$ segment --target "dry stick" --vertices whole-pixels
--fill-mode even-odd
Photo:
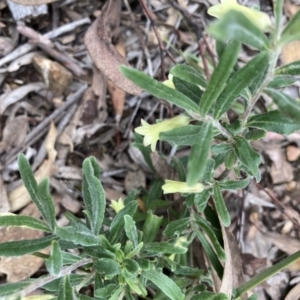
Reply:
[[[1,159],[1,160],[5,162],[3,166],[6,166],[12,162],[20,151],[24,151],[27,147],[33,144],[43,136],[48,130],[48,128],[52,120],[56,122],[64,115],[64,111],[70,106],[74,103],[78,101],[83,94],[87,88],[87,85],[85,84],[74,94],[68,97],[66,102],[57,109],[49,116],[46,118],[37,126],[29,133],[24,142],[24,146],[19,148],[17,148],[10,152],[8,155]]]
[[[77,27],[81,26],[85,24],[90,24],[91,20],[89,18],[86,18],[66,24],[56,29],[45,34],[43,35],[46,37],[50,39],[56,38],[57,37],[73,30]],[[1,59],[0,60],[0,67],[7,63],[8,63],[16,59],[33,50],[36,46],[28,43],[27,43],[23,45],[22,45]]]
[[[155,16],[148,8],[145,2],[145,0],[139,0],[140,3],[145,13],[149,19],[151,23],[151,25],[155,34],[159,45],[161,61],[161,80],[165,80],[167,79],[165,75],[164,57],[164,53],[166,53],[171,59],[174,64],[175,64],[175,60],[169,51],[165,48],[158,32],[155,20]]]

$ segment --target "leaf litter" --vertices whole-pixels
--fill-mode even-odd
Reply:
[[[82,207],[82,198],[79,188],[81,181],[81,165],[84,158],[90,155],[96,156],[103,171],[101,178],[109,201],[124,197],[132,187],[141,190],[148,187],[154,177],[139,149],[133,146],[133,128],[139,126],[141,118],[153,123],[158,119],[167,118],[179,112],[175,107],[171,110],[142,91],[122,76],[118,69],[120,65],[131,65],[159,79],[163,78],[160,71],[164,66],[166,74],[173,65],[172,58],[181,63],[187,53],[200,57],[197,35],[204,32],[197,17],[205,11],[205,7],[197,1],[150,1],[150,21],[137,0],[111,1],[102,2],[91,0],[74,1],[52,0],[9,0],[0,2],[0,10],[4,17],[0,25],[0,39],[5,47],[0,49],[0,119],[0,165],[2,173],[0,180],[0,211],[30,215],[37,214],[19,178],[16,162],[16,154],[22,150],[30,160],[38,181],[47,176],[51,178],[51,189],[55,200],[59,223],[68,224],[62,213],[65,208],[76,214]],[[299,237],[300,187],[299,182],[300,131],[288,137],[268,132],[265,139],[252,145],[265,157],[262,167],[263,179],[260,188],[252,183],[247,191],[228,192],[224,194],[233,222],[226,235],[225,250],[232,260],[228,260],[225,266],[227,276],[219,284],[226,293],[233,286],[278,261],[281,257],[299,249]],[[279,298],[291,299],[300,287],[296,281],[300,267],[296,262],[279,277],[258,288],[259,299],[266,299],[266,293],[271,293],[269,286],[274,287]],[[22,260],[10,262],[0,260],[0,272],[6,276],[0,282],[14,282],[40,272],[43,261],[29,255]],[[172,160],[172,154],[164,158],[152,154],[149,158],[160,179],[179,177],[173,168],[166,164]],[[10,229],[10,236],[1,228],[1,239],[38,238],[42,233],[25,229],[18,230]],[[293,45],[285,49],[281,60],[288,62],[299,59]],[[193,255],[197,266],[205,268],[203,253],[199,251]],[[285,12],[288,18],[295,13],[296,9],[287,2]],[[170,146],[163,143],[158,147],[165,154],[172,153]],[[187,148],[175,152],[176,158],[186,154]],[[240,60],[249,61],[248,54],[244,50]],[[213,49],[213,42],[208,39],[207,49]],[[151,23],[157,26],[158,37],[151,27]],[[16,15],[10,10],[18,4],[18,11]],[[180,207],[180,203],[175,201],[172,208]],[[166,50],[160,48],[159,36]],[[15,18],[15,22],[7,22],[8,18]],[[20,267],[17,273],[14,267],[17,263]],[[185,16],[191,16],[189,25]],[[287,292],[290,284],[294,288]],[[292,91],[298,95],[298,89]]]

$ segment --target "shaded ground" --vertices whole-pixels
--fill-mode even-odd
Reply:
[[[17,8],[13,2],[0,0],[0,156],[1,171],[0,184],[0,211],[39,216],[19,178],[16,161],[17,153],[23,151],[30,161],[38,180],[50,176],[52,193],[56,202],[57,215],[60,225],[68,225],[63,213],[67,210],[80,215],[82,204],[80,188],[81,180],[81,165],[84,158],[91,155],[96,156],[103,171],[102,180],[108,200],[124,197],[133,187],[142,190],[149,187],[154,178],[138,149],[132,146],[134,127],[139,126],[141,117],[152,124],[157,119],[167,118],[180,112],[166,107],[164,103],[143,93],[139,97],[128,94],[106,79],[106,75],[116,84],[135,94],[140,93],[120,79],[115,61],[126,63],[125,56],[130,65],[160,79],[165,79],[169,69],[174,63],[182,62],[192,56],[199,58],[199,64],[209,73],[212,68],[207,62],[210,58],[215,59],[214,41],[205,35],[204,29],[210,20],[205,11],[215,1],[165,1],[151,0],[147,10],[136,0],[114,1],[113,8],[103,13],[103,1],[88,0],[76,1],[60,1],[34,10],[27,7],[28,13],[24,23],[16,21],[25,11],[24,7]],[[231,230],[238,243],[239,249],[232,249],[234,255],[241,257],[245,279],[250,277],[286,256],[300,249],[299,231],[300,193],[299,174],[300,158],[300,132],[284,137],[270,132],[265,139],[253,145],[263,154],[264,162],[261,167],[263,179],[260,184],[251,183],[247,190],[225,195],[233,220]],[[287,270],[278,274],[257,289],[260,299],[298,299],[300,292],[300,264],[296,263]],[[15,282],[44,271],[42,260],[35,256],[0,260],[0,282]],[[26,238],[38,238],[42,233],[13,228],[8,231],[0,229],[0,241]],[[281,60],[286,63],[299,59],[299,41],[285,47]],[[171,171],[158,156],[153,154],[151,159],[162,179],[170,178]],[[287,18],[294,14],[300,7],[286,2],[285,11]],[[168,156],[174,155],[170,146],[161,143],[158,149]],[[239,58],[241,63],[248,61],[250,50],[245,48]],[[260,4],[264,11],[271,13],[271,4],[265,2]],[[297,98],[299,90],[297,85],[287,91]],[[88,41],[90,56],[84,43],[84,36],[89,28]],[[102,13],[103,21],[90,25]],[[293,287],[295,292],[286,296]],[[105,76],[98,68],[105,69]],[[262,105],[268,99],[260,99]],[[176,156],[188,150],[182,149]],[[240,271],[235,265],[237,277]],[[150,19],[155,26],[153,32]]]

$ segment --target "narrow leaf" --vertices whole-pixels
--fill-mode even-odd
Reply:
[[[185,298],[184,294],[181,291],[174,281],[167,276],[155,270],[150,270],[148,271],[143,271],[141,275],[144,278],[149,280],[154,284],[168,297],[173,300],[184,300]]]
[[[8,298],[4,298],[5,296],[9,296],[13,294],[18,292],[30,284],[30,281],[26,281],[28,282],[19,282],[11,283],[1,284],[0,287],[0,297],[3,299],[10,299]]]
[[[225,167],[230,170],[233,167],[236,160],[236,156],[234,150],[232,149],[230,149],[226,154],[224,159]]]
[[[129,215],[132,216],[135,212],[137,208],[138,204],[137,201],[131,201],[121,210],[118,213],[112,222],[110,228],[110,239],[109,239],[111,243],[112,244],[116,243],[121,236],[122,232],[125,223],[124,218],[125,215]]]
[[[11,215],[4,215],[0,216],[0,226],[7,226],[7,227],[11,226],[22,227],[49,232],[51,232],[50,228],[43,222],[35,218],[28,216],[9,214]]]
[[[299,32],[300,24],[300,11],[298,11],[288,23],[281,35],[281,37],[280,44],[283,45],[291,42],[300,39],[300,30]]]
[[[231,190],[243,189],[243,188],[247,187],[250,181],[250,178],[248,177],[242,180],[229,180],[222,182],[218,182],[218,187],[219,185],[220,189]]]
[[[197,142],[197,137],[202,127],[201,126],[193,125],[186,125],[188,126],[184,126],[167,131],[160,133],[159,138],[162,142],[163,141],[171,142],[179,146],[184,145],[193,145]]]
[[[49,236],[43,237],[38,239],[28,240],[13,241],[9,242],[0,243],[0,256],[12,257],[13,256],[21,256],[26,254],[30,254],[43,249],[51,245],[52,241],[58,239],[56,236],[50,235]]]
[[[218,275],[219,278],[222,279],[223,273],[223,268],[217,256],[212,247],[205,237],[204,234],[199,231],[197,231],[197,235],[201,244],[205,251],[213,267]]]
[[[38,186],[38,196],[43,206],[45,213],[45,217],[48,223],[51,230],[54,230],[56,223],[55,211],[54,202],[51,195],[49,191],[49,186],[50,182],[48,178],[44,178]]]
[[[197,104],[199,104],[200,99],[203,93],[203,92],[199,87],[198,85],[194,84],[188,82],[183,80],[176,77],[173,77],[172,81],[176,89],[177,90],[188,97],[192,100]]]
[[[208,32],[212,35],[218,39],[225,41],[229,40],[236,41],[249,45],[259,50],[268,50],[269,46],[268,39],[261,30],[257,27],[242,13],[234,10],[230,10],[225,16],[215,22],[209,27]]]
[[[125,226],[125,231],[127,236],[129,240],[133,243],[134,247],[137,247],[138,243],[138,236],[137,229],[135,223],[133,219],[130,215],[126,215],[124,216]]]
[[[188,161],[187,183],[190,185],[196,184],[201,177],[204,173],[209,152],[210,146],[213,136],[213,128],[211,123],[205,123],[201,128],[197,137],[196,138],[196,144],[192,146]]]
[[[299,121],[295,121],[290,118],[285,116],[278,111],[277,110],[273,111],[270,111],[266,113],[255,115],[250,118],[245,126],[259,128],[269,131],[272,131],[280,134],[284,134],[288,135],[300,129],[300,119],[297,120]]]
[[[267,88],[263,91],[271,97],[278,107],[281,112],[286,116],[291,118],[292,119],[297,122],[299,122],[300,110],[300,102],[281,92],[271,89]]]
[[[296,61],[286,65],[284,65],[280,67],[275,70],[275,75],[282,75],[299,76],[300,74],[300,60],[298,60]]]
[[[144,245],[142,249],[144,251],[158,253],[163,253],[178,254],[182,254],[187,252],[187,248],[182,246],[176,245],[171,244],[167,242],[154,242],[145,244]]]
[[[32,200],[36,205],[44,219],[48,222],[50,221],[49,226],[52,231],[54,229],[53,224],[53,211],[54,213],[54,224],[55,222],[55,218],[54,203],[50,201],[46,195],[46,202],[44,203],[39,194],[39,188],[42,193],[45,192],[46,186],[48,183],[47,179],[43,181],[42,186],[38,187],[38,185],[34,177],[34,175],[28,162],[26,158],[23,154],[19,154],[18,159],[19,171],[25,186]]]
[[[132,80],[135,84],[148,92],[152,95],[160,99],[163,99],[171,103],[188,111],[192,111],[196,112],[198,109],[197,105],[193,101],[183,94],[178,91],[167,86],[155,80],[144,73],[134,69],[122,66],[121,71],[128,79]]]
[[[198,224],[206,234],[210,240],[212,245],[214,248],[220,260],[225,260],[226,258],[226,254],[224,250],[218,240],[214,232],[211,227],[211,226],[206,220],[199,216],[195,215],[196,219],[196,221]]]
[[[199,213],[203,212],[207,205],[210,195],[210,191],[209,189],[205,189],[204,191],[195,195],[194,201],[196,206]]]
[[[79,226],[68,226],[63,228],[57,227],[56,226],[55,232],[60,238],[78,245],[87,246],[94,246],[99,245],[100,242],[98,237],[91,232],[87,227],[77,225]]]
[[[192,84],[201,86],[201,87],[205,88],[207,85],[207,83],[202,74],[197,71],[194,67],[188,65],[182,64],[177,64],[171,68],[170,72],[173,76]]]
[[[101,274],[105,274],[107,276],[111,277],[115,276],[119,274],[121,270],[119,263],[112,259],[106,258],[103,258],[96,260],[95,265],[96,270]]]
[[[84,160],[83,165],[83,174],[84,172],[83,181],[83,196],[86,207],[91,217],[92,224],[90,224],[92,232],[97,235],[99,233],[104,217],[106,202],[105,192],[99,179],[99,176],[101,171],[99,167],[95,158],[91,157]]]
[[[182,231],[186,230],[190,222],[190,218],[189,217],[187,218],[182,218],[178,220],[173,221],[168,224],[163,232],[163,235],[166,237],[171,238],[175,236],[176,237],[180,236],[182,232]]]
[[[63,265],[63,261],[62,254],[59,243],[55,240],[53,241],[52,242],[52,246],[51,253],[49,258],[45,260],[45,264],[48,271],[51,275],[58,276],[60,273]]]
[[[248,140],[257,140],[261,139],[265,137],[267,133],[265,130],[261,129],[254,129],[250,131],[245,135],[245,138]]]
[[[230,225],[231,221],[229,213],[226,206],[220,188],[217,186],[219,185],[214,185],[213,192],[214,190],[214,195],[213,197],[217,212],[224,226],[227,227]]]
[[[288,75],[275,75],[272,80],[269,82],[268,87],[268,88],[281,89],[289,86],[293,84],[298,80],[296,77]]]
[[[236,62],[237,56],[239,52],[240,48],[240,42],[233,42],[229,43],[224,51],[220,60],[216,68],[213,73],[208,85],[204,93],[201,98],[200,103],[200,112],[204,117],[208,113],[209,109],[222,92],[231,73],[232,69]]]
[[[95,297],[100,298],[107,298],[111,295],[112,295],[115,290],[116,290],[117,286],[116,284],[108,284],[102,288],[99,288],[95,290],[94,295]]]
[[[163,220],[163,216],[159,217],[153,214],[153,213],[150,209],[147,213],[147,216],[143,226],[143,242],[145,243],[149,243],[154,241],[157,236],[158,233],[162,222]]]
[[[61,281],[59,287],[57,300],[76,300],[76,297],[72,287],[71,284],[70,280],[69,275],[66,275]]]
[[[242,91],[257,77],[268,68],[269,62],[269,56],[267,52],[263,52],[255,56],[252,60],[251,60],[242,68],[234,74],[232,78],[230,79],[222,93],[218,98],[215,104],[214,109],[213,115],[215,119],[219,119],[231,106],[235,100],[239,97]]]
[[[241,162],[247,169],[250,175],[256,176],[256,175],[261,172],[259,170],[259,166],[261,162],[261,156],[255,151],[253,149],[248,141],[244,138],[236,136],[235,138],[234,136],[235,146],[235,151],[238,158]]]

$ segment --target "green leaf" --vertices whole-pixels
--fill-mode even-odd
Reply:
[[[293,84],[297,81],[297,78],[294,77],[289,75],[275,75],[272,80],[269,82],[268,87],[269,88],[279,89],[287,87]]]
[[[98,165],[95,157],[91,157],[84,160],[83,165],[83,196],[85,205],[88,212],[91,218],[89,222],[93,222],[90,224],[91,230],[94,234],[98,235],[101,227],[104,217],[106,202],[105,192],[99,179],[100,173],[101,171]]]
[[[208,85],[206,81],[203,77],[194,67],[187,65],[181,64],[177,64],[171,68],[170,72],[173,76],[185,81],[194,85],[198,85],[204,88]]]
[[[197,104],[199,104],[200,99],[203,93],[203,92],[199,87],[199,86],[188,82],[183,80],[176,77],[173,77],[172,81],[176,89],[177,90],[188,97],[192,100]]]
[[[105,274],[105,276],[112,277],[116,276],[116,275],[120,274],[121,270],[119,263],[112,259],[106,258],[101,258],[97,260],[96,259],[95,266],[96,270],[101,274]]]
[[[267,133],[265,130],[261,129],[254,129],[250,131],[245,135],[245,138],[248,140],[257,140],[261,139],[265,137]]]
[[[143,226],[143,242],[146,243],[153,242],[157,236],[158,233],[163,220],[163,217],[159,217],[153,214],[152,211],[148,211],[147,214],[147,216]]]
[[[98,237],[92,233],[92,231],[87,228],[87,227],[83,225],[78,224],[75,226],[68,226],[63,228],[57,227],[56,226],[55,232],[60,238],[78,245],[87,246],[94,246],[99,245],[100,241]]]
[[[211,151],[215,154],[224,154],[228,151],[232,149],[232,145],[229,143],[222,143],[218,144],[215,144],[211,146]]]
[[[207,291],[205,291],[198,295],[194,296],[190,299],[193,300],[230,300],[230,299],[226,294],[222,293],[215,293]]]
[[[203,234],[199,231],[197,231],[197,235],[201,244],[205,251],[213,267],[218,275],[218,276],[221,280],[223,276],[223,268],[217,256],[212,247]]]
[[[299,32],[300,24],[300,11],[298,11],[288,23],[281,35],[280,44],[283,45],[284,45],[293,41],[298,40],[300,39],[300,30]]]
[[[138,235],[136,226],[134,221],[132,217],[128,215],[126,215],[124,216],[125,226],[125,231],[127,236],[129,240],[133,243],[134,247],[137,247],[138,243]]]
[[[220,189],[218,185],[214,185],[213,192],[214,192],[213,197],[217,212],[224,226],[227,227],[230,225],[231,221],[231,219],[224,200]]]
[[[204,93],[201,98],[200,103],[200,113],[204,116],[207,114],[212,105],[222,92],[231,73],[232,69],[235,65],[238,54],[240,50],[240,42],[233,42],[229,43],[224,51],[220,60],[217,66],[212,75],[208,85]]]
[[[68,252],[61,251],[63,261],[63,265],[68,265],[73,264],[77,262],[82,259],[80,256],[72,254]]]
[[[191,145],[191,146],[195,144],[197,140],[197,137],[202,128],[201,126],[193,125],[187,125],[185,126],[179,127],[168,131],[162,132],[160,133],[159,138],[162,142],[163,141],[171,142],[179,146],[186,145]]]
[[[212,159],[208,159],[207,161],[205,170],[203,176],[203,180],[204,182],[208,182],[208,183],[212,182],[214,174],[215,165],[215,161]]]
[[[247,93],[247,89],[245,90],[245,94],[243,95],[248,102],[250,102],[252,97],[251,95],[255,95],[259,89],[262,85],[266,78],[268,71],[268,69],[265,69],[264,72],[263,72],[253,80],[252,81],[249,86],[249,91],[250,95]],[[248,97],[250,96],[250,98]]]
[[[259,166],[261,162],[261,156],[255,151],[253,149],[248,141],[244,138],[236,136],[235,138],[234,136],[235,146],[235,151],[238,158],[241,162],[247,169],[250,175],[255,176],[260,173]]]
[[[108,284],[103,287],[104,288],[99,288],[96,290],[95,291],[94,296],[100,298],[107,298],[111,295],[113,294],[113,293],[117,288],[118,287],[117,284]]]
[[[4,215],[0,216],[0,226],[5,226],[9,227],[11,226],[22,227],[49,232],[51,232],[50,228],[43,222],[35,218],[28,216],[10,214],[8,215]]]
[[[214,106],[213,118],[218,119],[228,110],[229,110],[234,101],[238,98],[243,90],[257,77],[268,68],[269,62],[269,54],[266,52],[262,52],[249,61],[246,65],[235,73],[229,81],[221,94],[218,98]]]
[[[140,271],[140,267],[138,263],[134,260],[130,259],[124,259],[123,261],[123,265],[129,273],[136,277],[137,276],[139,271]]]
[[[182,218],[178,220],[173,221],[168,224],[163,232],[163,235],[166,237],[171,238],[175,236],[176,237],[181,236],[179,235],[183,232],[182,231],[186,230],[190,222],[190,218],[189,217],[187,218]]]
[[[59,239],[55,236],[51,235],[37,239],[28,240],[12,241],[8,242],[0,243],[0,256],[12,257],[15,256],[21,256],[26,254],[30,254],[45,248],[51,245],[51,241]]]
[[[160,253],[179,254],[183,254],[187,252],[187,248],[179,245],[174,245],[167,242],[154,242],[145,244],[144,245],[142,249],[144,251],[155,253]]]
[[[188,164],[187,181],[188,185],[195,185],[204,173],[208,157],[210,146],[213,136],[213,127],[211,123],[205,123],[201,128],[197,137],[196,138],[196,144],[192,146],[190,154],[188,160]]]
[[[115,291],[112,295],[108,300],[115,300],[119,299],[119,295],[120,295],[124,288],[125,287],[121,286],[116,290]],[[124,297],[120,298],[121,299]]]
[[[262,114],[255,115],[250,118],[245,126],[259,128],[269,131],[272,131],[280,134],[284,134],[288,135],[300,129],[300,119],[298,119],[298,122],[290,119],[291,118],[287,117],[282,114],[277,110],[273,111],[270,111],[266,113]]]
[[[23,289],[30,284],[30,281],[26,281],[24,282],[20,282],[1,284],[0,287],[0,298],[2,299],[6,299],[5,296],[9,296],[13,294],[18,292]]]
[[[297,122],[299,122],[300,110],[300,101],[298,101],[279,91],[274,90],[272,89],[266,88],[264,91],[267,95],[271,97],[278,107],[281,112],[286,116],[291,118],[292,119]]]
[[[57,276],[60,274],[63,264],[62,253],[58,241],[54,240],[53,242],[52,240],[52,247],[50,257],[45,260],[45,264],[48,271],[51,275]]]
[[[209,189],[205,189],[203,192],[196,194],[195,195],[194,201],[196,206],[199,213],[203,212],[207,205],[210,195],[210,191]]]
[[[226,260],[226,254],[224,250],[218,240],[217,237],[212,229],[210,224],[204,219],[201,217],[197,215],[195,215],[196,221],[206,234],[210,240],[212,245],[214,248],[220,260]]]
[[[236,158],[236,157],[235,153],[233,149],[231,149],[226,153],[225,158],[225,162],[224,160],[225,166],[226,168],[230,170],[234,165]]]
[[[115,244],[121,236],[122,232],[125,223],[124,218],[125,215],[129,215],[132,216],[135,212],[139,203],[136,201],[131,201],[121,210],[118,213],[112,222],[110,226],[110,236],[109,241],[110,239],[111,244]]]
[[[278,0],[274,3],[275,9],[274,8],[275,22],[275,34],[277,33],[276,37],[279,36],[281,28],[282,14],[284,0]]]
[[[126,258],[130,259],[131,258],[138,254],[141,250],[143,247],[144,243],[142,241],[141,244],[140,242],[136,248],[135,248],[126,255]]]
[[[163,99],[175,105],[188,111],[193,111],[197,113],[198,107],[193,101],[183,94],[178,91],[167,86],[162,83],[155,80],[144,73],[134,69],[124,66],[123,65],[120,69],[123,75],[134,82],[138,86],[150,93],[152,95],[160,99]]]
[[[234,10],[230,10],[227,14],[220,19],[215,22],[209,27],[208,32],[212,35],[218,39],[225,41],[229,40],[236,41],[249,45],[259,50],[268,50],[269,46],[268,39],[261,30],[257,27],[242,13]]]
[[[300,74],[300,60],[299,60],[297,61],[296,61],[286,65],[284,65],[280,67],[275,70],[275,75],[284,75],[299,76]]]
[[[218,182],[218,187],[219,185],[220,189],[231,190],[243,189],[249,185],[250,179],[248,176],[247,178],[246,178],[242,180],[229,180],[222,182]]]
[[[141,275],[144,278],[149,280],[155,285],[167,296],[171,299],[174,300],[184,300],[185,298],[184,294],[181,291],[174,281],[167,276],[162,273],[155,270],[150,270],[148,271],[143,271]]]
[[[39,187],[34,177],[34,175],[28,162],[26,158],[23,154],[19,154],[18,159],[19,171],[25,186],[32,200],[36,205],[44,219],[47,221],[51,230],[54,230],[55,224],[55,213],[54,204],[52,199],[49,193],[49,180],[45,179],[41,182]]]
[[[66,275],[61,281],[59,287],[58,295],[57,300],[75,300],[77,299],[73,290],[70,280],[69,275]]]

